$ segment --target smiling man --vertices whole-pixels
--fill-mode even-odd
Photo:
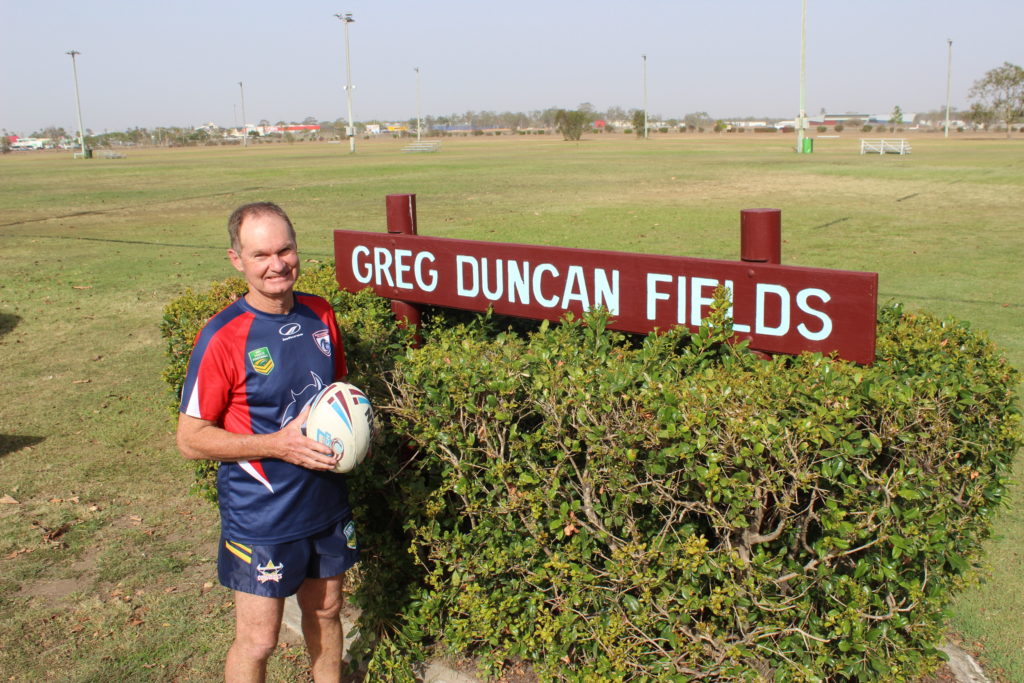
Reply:
[[[268,659],[276,647],[286,596],[297,595],[315,681],[340,681],[343,637],[340,614],[344,573],[359,559],[345,477],[330,471],[335,462],[330,449],[302,433],[309,401],[326,385],[348,374],[332,307],[322,298],[293,291],[300,267],[295,232],[285,212],[275,204],[264,202],[240,206],[228,221],[230,263],[245,276],[249,291],[210,320],[197,337],[182,395],[177,434],[178,446],[185,458],[220,461],[217,482],[221,521],[218,566],[219,581],[235,592],[236,636],[225,661],[226,681],[264,681]]]

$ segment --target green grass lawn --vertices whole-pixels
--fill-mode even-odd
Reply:
[[[912,156],[860,156],[856,135],[818,141],[813,155],[794,155],[790,135],[663,136],[645,142],[616,134],[569,144],[550,136],[449,139],[436,154],[402,154],[399,140],[367,141],[354,157],[339,145],[305,143],[234,148],[137,149],[120,159],[75,160],[66,152],[19,153],[0,156],[0,377],[6,398],[0,406],[0,671],[16,680],[205,680],[217,677],[232,630],[230,595],[215,581],[216,512],[188,492],[192,472],[175,451],[166,389],[159,378],[164,362],[158,327],[164,305],[188,287],[199,288],[233,273],[225,256],[227,214],[240,203],[269,198],[289,211],[297,227],[303,259],[331,258],[333,228],[383,231],[385,194],[416,193],[420,234],[729,259],[739,257],[739,210],[773,206],[783,211],[783,263],[879,272],[880,300],[963,319],[988,332],[1017,367],[1024,367],[1024,236],[1020,224],[1024,191],[1024,140],[915,137]],[[954,601],[950,629],[1003,680],[1024,680],[1024,578],[1020,550],[1024,545],[1024,495],[1016,488],[999,524],[981,582]],[[305,668],[300,649],[288,646],[274,659],[272,678],[294,681]]]

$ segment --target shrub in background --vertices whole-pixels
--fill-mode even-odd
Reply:
[[[608,331],[603,312],[560,325],[428,310],[420,349],[406,349],[409,333],[394,326],[387,303],[368,294],[333,293],[356,384],[368,389],[384,424],[383,442],[351,478],[364,556],[355,602],[363,609],[356,655],[369,659],[370,670],[397,680],[431,645],[478,657],[483,674],[496,675],[510,660],[529,660],[542,680],[822,680],[911,680],[937,663],[943,609],[980,555],[1022,434],[1013,391],[1019,378],[984,337],[962,324],[885,308],[879,317],[878,362],[869,369],[811,354],[761,361],[731,342],[725,300],[695,335],[682,330],[642,337]],[[208,301],[190,293],[169,318],[189,323]],[[334,279],[326,265],[316,282],[330,290]],[[210,292],[223,300],[236,290],[220,284]],[[190,339],[165,328],[169,340]]]

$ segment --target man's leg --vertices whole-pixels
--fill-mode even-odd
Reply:
[[[302,627],[312,665],[313,678],[316,683],[335,683],[340,681],[343,651],[343,630],[340,618],[343,597],[342,593],[344,574],[323,579],[307,578],[300,587],[297,594],[298,603],[302,613]]]
[[[265,681],[267,661],[276,647],[283,613],[284,599],[261,596],[235,591],[236,619],[236,637],[228,653],[225,664],[225,679],[228,683],[245,682],[263,683]]]

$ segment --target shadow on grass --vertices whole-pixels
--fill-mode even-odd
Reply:
[[[13,330],[21,320],[20,316],[7,313],[0,313],[0,336],[5,335]]]
[[[42,436],[12,435],[0,434],[0,458],[26,447],[35,445],[44,441],[46,437]]]

